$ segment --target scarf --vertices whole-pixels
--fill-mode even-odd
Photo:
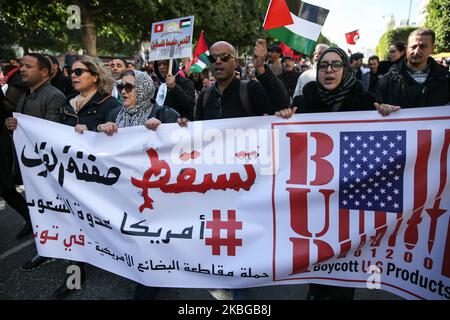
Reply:
[[[80,94],[73,98],[69,101],[70,104],[74,110],[77,115],[83,107],[87,104],[97,92],[98,91],[94,91],[94,92],[85,97]]]
[[[317,84],[319,91],[320,100],[333,108],[333,111],[339,111],[340,108],[347,95],[351,90],[356,82],[355,74],[352,72],[348,56],[342,49],[334,47],[335,48],[330,48],[324,51],[319,60],[317,66],[321,63],[324,56],[329,52],[333,52],[339,55],[344,65],[343,68],[344,69],[342,79],[340,83],[336,89],[330,91],[323,87],[319,80],[319,68],[317,68]]]
[[[134,70],[135,80],[136,105],[128,108],[124,107],[122,108],[117,117],[116,122],[119,128],[123,128],[135,126],[139,126],[143,125],[150,115],[153,109],[153,105],[151,101],[155,90],[154,85],[152,80],[148,74],[140,71]]]

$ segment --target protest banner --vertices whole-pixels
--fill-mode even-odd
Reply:
[[[122,129],[112,137],[92,132],[78,134],[70,127],[19,114],[14,139],[25,185],[39,255],[85,262],[149,286],[204,288],[234,288],[313,283],[362,288],[379,288],[409,299],[450,299],[450,202],[449,183],[450,109],[446,107],[403,110],[385,119],[376,112],[361,112],[295,115],[290,121],[272,117],[244,118],[190,123],[188,128],[181,128],[176,124],[164,124],[155,132],[139,127]]]
[[[152,25],[150,55],[150,61],[166,60],[170,59],[189,58],[192,56],[192,40],[194,25],[194,17],[192,16],[152,23]]]

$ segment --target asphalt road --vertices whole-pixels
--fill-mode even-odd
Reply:
[[[38,269],[27,273],[20,270],[20,266],[31,258],[37,253],[33,238],[31,235],[25,239],[18,241],[15,236],[24,224],[22,218],[11,208],[7,206],[0,210],[0,300],[52,300],[52,293],[64,279],[66,274],[67,263],[61,260],[45,265]],[[82,288],[65,299],[69,300],[131,300],[136,286],[135,282],[87,264],[86,271],[87,278]],[[289,285],[248,289],[248,298],[252,300],[302,300],[306,298],[309,285]],[[162,288],[155,300],[231,300],[229,291],[200,289],[180,289]],[[382,290],[356,289],[355,300],[401,300],[402,298]]]

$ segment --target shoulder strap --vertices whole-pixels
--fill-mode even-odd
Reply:
[[[201,92],[198,99],[202,101],[202,106],[203,110],[204,110],[214,86],[213,85],[207,88],[204,88]],[[194,119],[197,119],[197,104],[195,104],[194,109]]]
[[[248,89],[248,85],[249,81],[247,80],[241,80],[240,83],[240,95],[241,101],[245,109],[250,116],[254,116],[256,115],[253,110],[249,99]]]

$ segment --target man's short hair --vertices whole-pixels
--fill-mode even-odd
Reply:
[[[121,60],[124,64],[125,67],[127,67],[129,62],[124,58],[122,57],[115,57],[111,60]]]
[[[379,63],[380,61],[380,60],[378,56],[376,55],[372,55],[374,56],[369,57],[368,61],[377,60]]]
[[[45,69],[47,69],[50,76],[52,68],[49,58],[48,59],[45,55],[38,53],[28,53],[30,54],[26,54],[26,56],[30,56],[36,58],[38,62],[38,65],[40,70]]]
[[[284,56],[281,60],[281,63],[283,63],[287,60],[291,60],[294,61],[293,57],[288,55]]]
[[[54,56],[50,55],[46,55],[51,61],[51,63],[57,65],[59,69],[60,65],[58,59]]]
[[[268,48],[268,52],[276,52],[280,54],[282,53],[281,47],[278,45],[272,45]]]
[[[416,30],[415,30],[409,34],[408,41],[413,36],[431,36],[433,45],[435,44],[436,36],[435,32],[432,30],[430,29],[420,28]]]
[[[352,63],[354,61],[361,60],[359,59],[364,59],[364,55],[361,53],[355,53],[351,55],[350,58],[350,63]]]

